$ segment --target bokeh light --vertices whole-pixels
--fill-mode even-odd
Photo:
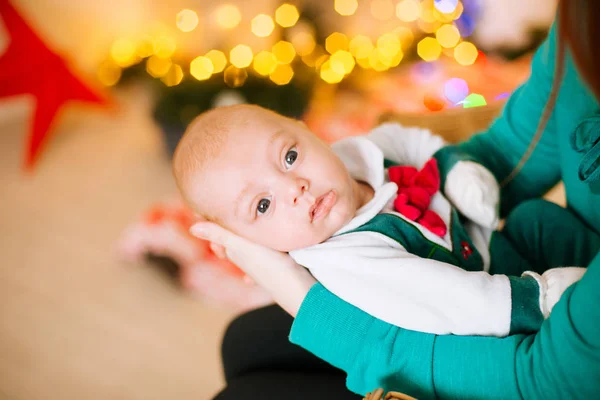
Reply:
[[[374,70],[378,72],[382,72],[387,70],[389,69],[389,65],[382,61],[386,59],[386,58],[382,56],[379,50],[380,49],[375,48],[371,53],[369,56],[369,66]]]
[[[247,71],[242,68],[238,68],[231,64],[224,72],[224,81],[228,86],[233,88],[242,86],[245,82],[248,76]]]
[[[316,43],[313,35],[308,32],[302,31],[292,35],[290,40],[296,51],[299,56],[305,56],[310,54],[314,50]]]
[[[169,59],[162,58],[155,55],[146,60],[146,71],[152,76],[156,78],[160,78],[166,75],[172,65],[172,61]]]
[[[427,93],[424,97],[424,104],[427,109],[431,111],[441,111],[444,107],[445,106],[444,102],[441,98],[436,95],[431,93]]]
[[[320,77],[326,82],[332,84],[339,83],[343,79],[344,75],[343,73],[339,73],[332,69],[329,59],[321,65],[320,70]]]
[[[135,63],[139,60],[136,51],[136,45],[134,41],[126,38],[122,38],[117,40],[112,44],[110,52],[112,58],[117,65],[121,67],[126,67],[131,65]]]
[[[297,9],[294,5],[289,4],[285,3],[278,7],[275,13],[275,19],[278,24],[284,28],[288,28],[294,26],[297,22],[299,18],[299,13]]]
[[[334,8],[336,12],[343,16],[348,16],[352,15],[356,12],[358,5],[358,4],[357,0],[334,0]]]
[[[348,44],[349,44],[347,36],[343,34],[338,32],[334,32],[326,38],[325,45],[326,50],[331,54],[332,54],[340,50],[348,50]]]
[[[412,44],[414,40],[414,35],[412,31],[408,28],[403,26],[401,26],[394,29],[393,33],[397,35],[400,41],[403,50],[407,50]]]
[[[97,71],[97,78],[103,85],[108,86],[112,86],[116,84],[119,80],[121,76],[121,69],[118,65],[110,61],[106,61],[101,63]]]
[[[292,62],[296,56],[296,52],[293,46],[290,42],[284,41],[280,41],[272,46],[272,52],[276,59],[279,64],[288,64]]]
[[[174,39],[170,36],[162,35],[156,39],[154,44],[155,50],[155,55],[162,58],[167,58],[171,57],[174,53],[176,49],[176,43]]]
[[[411,22],[416,21],[421,13],[420,7],[420,3],[416,0],[402,0],[397,4],[396,9],[396,17],[405,22]]]
[[[434,61],[438,59],[441,53],[441,46],[436,39],[430,37],[426,37],[419,42],[417,46],[417,52],[420,57],[425,61]]]
[[[434,0],[434,7],[440,12],[445,14],[452,13],[456,8],[459,2],[458,0]]]
[[[266,37],[270,35],[273,31],[275,26],[272,18],[265,14],[260,14],[252,19],[251,26],[251,30],[256,36],[261,37]]]
[[[213,74],[222,72],[224,70],[227,63],[227,59],[224,53],[218,50],[213,49],[206,53],[205,57],[209,59],[213,65]]]
[[[225,4],[218,7],[215,13],[215,17],[218,25],[223,28],[228,29],[232,29],[236,27],[241,21],[241,14],[237,6],[230,4]]]
[[[181,66],[177,64],[173,64],[165,76],[160,79],[166,86],[170,87],[178,85],[182,80],[184,75]]]
[[[249,46],[240,44],[234,47],[230,52],[230,58],[229,56],[230,61],[235,67],[240,68],[244,68],[250,65],[252,61],[253,56],[253,52]]]
[[[343,50],[339,50],[331,56],[330,61],[330,66],[335,72],[343,74],[349,74],[353,69],[355,65],[355,61],[351,53]]]
[[[374,47],[372,42],[370,38],[364,35],[357,35],[350,41],[349,46],[349,50],[352,55],[358,59],[367,58],[373,49]]]
[[[259,74],[263,76],[267,76],[273,72],[278,65],[277,60],[274,55],[270,52],[266,51],[262,51],[254,57],[253,66],[254,70]]]
[[[464,108],[471,108],[484,106],[488,105],[483,95],[473,93],[468,96],[465,99],[462,103]]]
[[[464,66],[472,65],[476,60],[478,55],[478,51],[476,47],[472,43],[468,42],[462,42],[455,47],[454,52],[454,57],[458,63]]]
[[[275,70],[271,73],[269,77],[271,81],[272,81],[278,85],[284,85],[289,83],[293,77],[294,73],[292,67],[288,64],[282,64],[276,66]]]
[[[444,83],[444,95],[451,103],[456,104],[464,100],[468,96],[469,92],[469,88],[467,83],[465,80],[458,78],[453,78]]]
[[[475,23],[472,17],[465,13],[463,13],[455,22],[456,25],[462,37],[469,37],[474,31],[475,27]]]
[[[381,36],[377,41],[377,47],[381,55],[387,58],[392,58],[401,51],[401,45],[398,36],[392,33],[388,33]]]
[[[326,51],[325,50],[322,46],[318,45],[316,45],[313,51],[308,55],[302,57],[302,60],[307,66],[312,67],[317,67],[318,69],[317,62],[320,58],[324,56],[327,57]],[[321,61],[321,63],[323,62],[325,61]]]
[[[154,44],[150,36],[144,36],[138,40],[136,47],[136,53],[138,57],[144,58],[149,57],[154,54],[155,50]]]
[[[199,20],[197,13],[195,11],[188,9],[183,9],[177,14],[176,19],[176,24],[179,29],[183,32],[191,32],[197,27]]]
[[[374,18],[382,21],[390,19],[394,14],[394,5],[391,0],[371,0],[370,9],[371,13]]]
[[[451,48],[457,45],[457,44],[460,39],[460,34],[458,30],[455,26],[450,24],[447,24],[442,26],[438,29],[436,33],[436,37],[438,41],[443,47],[447,48]]]
[[[209,58],[202,56],[200,56],[191,61],[190,66],[190,74],[198,80],[205,80],[209,78],[212,74],[214,70],[214,66]]]

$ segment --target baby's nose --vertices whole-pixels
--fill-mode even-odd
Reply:
[[[315,199],[311,194],[308,189],[309,189],[308,182],[304,181],[305,180],[300,180],[297,184],[297,192],[293,199],[293,204],[296,205],[301,202],[313,205]]]

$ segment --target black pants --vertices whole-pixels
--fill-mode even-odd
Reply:
[[[224,400],[237,399],[252,400],[256,399],[265,400],[275,399],[298,400],[314,399],[335,400],[359,400],[363,398],[348,391],[345,385],[346,374],[301,348],[289,342],[288,337],[293,320],[289,315],[278,306],[272,305],[246,313],[233,320],[227,329],[222,344],[222,357],[227,387],[213,400]]]

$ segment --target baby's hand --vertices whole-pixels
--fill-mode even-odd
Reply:
[[[586,268],[576,267],[551,268],[541,275],[545,285],[545,295],[543,298],[542,311],[545,318],[547,318],[555,304],[559,301],[564,291],[574,283],[580,280],[586,271]]]
[[[444,190],[446,196],[460,212],[468,218],[480,225],[492,229],[496,229],[499,221],[499,186],[493,174],[480,164],[470,161],[459,161],[449,172],[446,179]]]

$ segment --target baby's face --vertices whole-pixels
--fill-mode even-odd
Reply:
[[[245,129],[230,133],[222,151],[194,183],[198,187],[192,191],[199,194],[203,210],[215,217],[228,229],[259,244],[281,251],[289,251],[319,243],[327,239],[352,219],[357,207],[351,177],[341,161],[326,144],[322,142],[301,123],[276,115],[253,120]]]

